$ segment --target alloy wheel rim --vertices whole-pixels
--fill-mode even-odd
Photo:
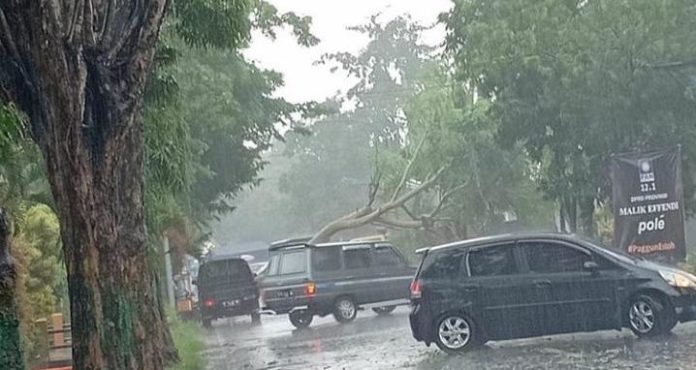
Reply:
[[[469,324],[465,319],[456,316],[452,316],[441,321],[438,330],[439,339],[447,348],[454,349],[458,349],[464,347],[469,342],[471,335],[471,328]]]
[[[347,300],[342,300],[338,303],[337,307],[342,317],[347,319],[350,318],[354,315],[355,311],[355,307],[352,302],[351,302]]]
[[[641,300],[634,303],[631,307],[629,311],[629,317],[632,328],[640,333],[644,334],[650,332],[654,328],[655,322],[655,316],[652,308],[646,301]]]

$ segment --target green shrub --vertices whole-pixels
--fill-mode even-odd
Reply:
[[[201,327],[195,322],[180,320],[174,313],[168,314],[171,333],[181,361],[168,370],[201,370],[206,368],[206,361],[202,353],[205,348],[203,340],[203,333]]]

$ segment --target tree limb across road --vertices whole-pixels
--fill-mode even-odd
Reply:
[[[443,203],[447,201],[455,190],[461,189],[464,185],[457,186],[442,195],[437,206],[429,215],[416,216],[407,211],[412,220],[399,220],[388,215],[397,209],[408,209],[406,205],[409,201],[433,188],[446,170],[448,166],[442,166],[430,174],[421,182],[411,181],[417,184],[409,190],[403,191],[409,181],[410,172],[413,165],[420,153],[427,136],[423,135],[411,157],[402,172],[399,181],[386,202],[375,206],[375,198],[379,188],[379,182],[374,183],[374,178],[380,179],[380,176],[373,176],[373,181],[370,185],[370,189],[367,203],[364,207],[348,213],[325,225],[309,240],[311,244],[330,242],[332,236],[341,231],[356,228],[370,224],[401,228],[428,228],[439,211],[443,209]]]

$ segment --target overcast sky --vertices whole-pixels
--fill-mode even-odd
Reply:
[[[292,11],[301,16],[308,15],[313,18],[312,31],[322,42],[311,49],[299,46],[288,32],[279,33],[275,42],[255,33],[249,49],[244,51],[245,55],[262,67],[278,71],[284,75],[285,86],[276,93],[295,103],[313,100],[321,101],[328,97],[335,95],[337,91],[344,91],[354,83],[343,72],[331,73],[326,66],[314,66],[313,62],[320,58],[322,54],[343,51],[356,53],[366,46],[367,38],[356,32],[347,30],[345,27],[366,23],[371,15],[382,12],[381,20],[386,21],[399,15],[408,14],[415,20],[424,25],[430,25],[436,22],[438,14],[449,9],[453,3],[449,0],[270,0],[282,12]],[[438,27],[427,35],[426,43],[440,44],[444,38],[444,27]]]

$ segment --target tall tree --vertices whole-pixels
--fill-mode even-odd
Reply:
[[[547,196],[560,204],[562,218],[572,232],[579,226],[589,234],[593,234],[595,206],[608,198],[607,160],[611,153],[665,147],[680,143],[684,146],[685,194],[692,199],[694,188],[690,159],[696,156],[696,129],[692,121],[696,112],[693,77],[696,73],[696,33],[690,25],[696,22],[696,9],[690,0],[592,1],[515,0],[509,1],[457,0],[453,9],[443,18],[449,30],[447,47],[455,63],[458,80],[476,87],[480,96],[491,98],[492,108],[502,123],[498,131],[502,144],[507,147],[521,142],[539,170],[537,183]],[[693,199],[686,205],[693,210]]]
[[[143,206],[143,127],[140,109],[142,94],[152,62],[168,0],[156,0],[137,2],[125,1],[53,2],[45,3],[13,0],[0,3],[0,101],[14,103],[27,116],[33,137],[43,154],[60,221],[71,301],[74,364],[79,369],[163,369],[170,353],[164,346],[166,327],[153,287],[153,277],[148,267],[146,236]],[[250,7],[243,1],[235,1],[210,20],[235,25],[219,36],[233,45],[246,38]],[[191,31],[191,40],[197,40],[198,34],[183,21],[178,27]],[[201,9],[207,1],[176,2]]]
[[[376,225],[398,230],[422,230],[434,242],[444,242],[497,231],[504,229],[506,215],[511,219],[518,213],[518,225],[551,225],[550,218],[537,217],[544,206],[531,181],[531,166],[525,153],[518,144],[503,149],[496,144],[496,131],[500,124],[487,100],[475,100],[472,88],[453,80],[447,61],[434,54],[432,48],[418,42],[423,28],[402,17],[381,25],[375,15],[368,24],[353,28],[368,35],[371,39],[366,49],[358,55],[340,53],[326,56],[322,62],[332,63],[358,78],[358,82],[348,93],[355,103],[354,109],[316,123],[312,127],[314,134],[297,153],[304,160],[294,166],[302,170],[288,174],[287,188],[301,193],[312,183],[337,181],[351,174],[360,174],[360,181],[351,188],[357,194],[350,199],[355,205],[347,208],[343,201],[312,200],[321,204],[313,216],[343,205],[342,212],[323,222],[314,236],[314,242],[326,241],[337,232],[367,225]],[[336,193],[346,194],[340,183],[327,187],[326,199],[336,197]],[[298,197],[306,204],[313,201]],[[310,171],[313,176],[299,175]],[[323,195],[313,190],[312,195]]]
[[[376,14],[365,24],[349,28],[370,38],[366,48],[356,55],[342,52],[324,55],[318,63],[329,65],[335,73],[344,73],[359,80],[347,93],[345,97],[326,102],[326,112],[338,112],[313,122],[310,135],[287,135],[288,144],[286,152],[296,159],[291,168],[281,179],[279,184],[282,191],[288,195],[289,203],[286,207],[298,218],[299,229],[317,231],[331,221],[346,215],[346,211],[365,208],[370,192],[369,188],[376,160],[375,153],[388,148],[397,148],[401,146],[406,122],[403,111],[404,106],[417,90],[424,63],[431,55],[433,48],[419,42],[421,26],[404,16],[385,22]],[[341,109],[355,104],[351,109]]]
[[[280,125],[292,130],[291,114],[306,112],[312,104],[291,104],[283,99],[272,96],[276,88],[282,85],[282,76],[276,72],[259,68],[253,62],[246,60],[229,38],[220,37],[219,27],[230,27],[224,23],[212,26],[204,14],[213,13],[211,17],[227,8],[217,9],[215,3],[206,2],[211,9],[203,11],[197,7],[184,5],[169,17],[161,44],[156,53],[156,68],[148,83],[145,94],[146,186],[146,207],[148,231],[158,238],[166,228],[179,228],[178,233],[189,231],[204,236],[210,221],[234,209],[232,201],[243,187],[258,185],[258,173],[266,163],[261,157],[261,153],[269,148],[272,139],[280,136],[276,129]],[[267,1],[251,1],[252,9],[248,26],[273,40],[279,27],[285,27],[291,30],[299,44],[305,46],[315,45],[319,40],[310,32],[311,18],[299,16],[292,12],[281,13]]]

